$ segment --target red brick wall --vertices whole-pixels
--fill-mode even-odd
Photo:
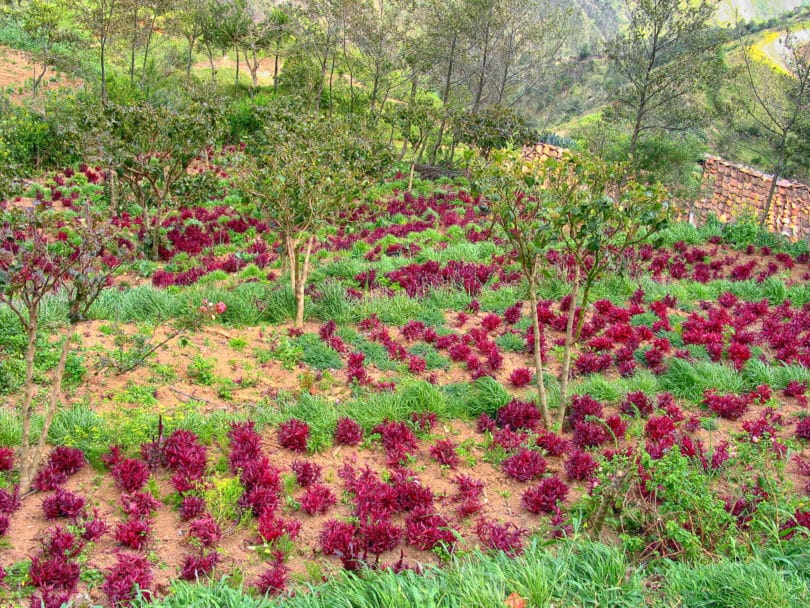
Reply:
[[[705,159],[702,185],[703,197],[693,204],[694,219],[698,221],[705,220],[708,215],[713,213],[722,221],[729,221],[747,214],[759,218],[764,210],[766,199],[772,183],[772,177],[759,171],[731,163],[715,156],[709,156]],[[767,222],[767,226],[771,231],[782,234],[794,240],[810,238],[810,187],[802,183],[781,179],[777,183]]]
[[[689,220],[695,222],[704,221],[713,213],[724,223],[747,215],[758,219],[762,214],[772,181],[771,176],[750,168],[732,163],[715,156],[706,156],[702,181],[702,197],[691,204],[684,202],[679,205],[689,212]],[[810,239],[810,186],[797,182],[779,179],[767,222],[769,230],[786,236],[793,240]],[[524,148],[524,155],[528,158],[561,157],[565,149],[547,144]],[[680,217],[687,219],[685,211]]]

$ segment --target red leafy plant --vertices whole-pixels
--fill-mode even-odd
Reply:
[[[521,448],[517,453],[505,459],[502,463],[502,469],[508,476],[518,481],[525,482],[535,479],[543,474],[546,469],[546,461],[538,451]]]
[[[291,418],[280,425],[278,431],[279,444],[283,447],[297,453],[304,453],[307,449],[307,443],[310,431],[308,425],[303,421],[295,418]]]
[[[514,399],[498,410],[496,419],[498,424],[502,427],[508,427],[515,431],[522,430],[534,430],[539,426],[541,419],[541,414],[537,406],[532,403]]]
[[[189,535],[192,540],[197,542],[203,547],[210,548],[215,546],[221,539],[222,535],[220,527],[210,514],[205,514],[193,520],[189,525]]]
[[[341,445],[354,446],[359,444],[363,438],[363,430],[359,423],[352,419],[347,417],[342,417],[338,419],[334,435],[336,444]]]
[[[68,476],[73,474],[79,470],[86,464],[86,460],[81,450],[64,446],[59,446],[51,452],[45,467],[39,471],[32,484],[35,489],[42,491],[49,491],[54,489],[60,485],[66,480]]]
[[[43,512],[48,519],[55,519],[61,517],[65,517],[72,518],[79,514],[85,505],[85,499],[81,496],[72,492],[59,488],[51,495],[45,498],[42,503]]]
[[[598,466],[596,459],[588,452],[577,450],[565,461],[565,471],[569,479],[580,481],[584,481],[592,479]]]
[[[477,522],[476,531],[478,537],[487,549],[498,551],[503,551],[507,556],[514,557],[521,555],[524,550],[524,539],[527,535],[527,531],[510,522],[503,524],[482,518]]]
[[[290,466],[294,473],[298,484],[302,487],[307,487],[316,482],[319,481],[322,469],[320,465],[309,461],[301,461],[297,460],[292,462]]]
[[[112,467],[111,475],[118,485],[126,492],[135,492],[142,489],[149,477],[150,471],[148,466],[144,461],[137,459],[123,459]]]
[[[553,476],[542,479],[535,487],[527,489],[522,496],[522,504],[528,511],[535,514],[547,513],[552,513],[559,503],[565,500],[569,489],[568,485],[557,477]]]
[[[418,508],[405,518],[405,536],[408,543],[418,549],[425,551],[429,551],[441,545],[452,551],[457,539],[455,531],[443,517],[427,508]]]
[[[12,449],[7,447],[0,447],[0,471],[11,471],[14,465],[14,453]]]
[[[321,514],[326,512],[330,508],[337,503],[337,498],[328,486],[319,483],[315,483],[308,486],[300,501],[301,507],[304,512],[310,515]]]
[[[430,449],[429,452],[430,456],[440,464],[452,468],[457,467],[460,463],[460,459],[456,451],[456,444],[450,440],[438,440]]]
[[[119,523],[116,527],[114,535],[116,541],[125,547],[139,551],[145,548],[148,543],[151,532],[151,524],[149,520],[137,518],[132,518],[124,522]]]
[[[195,581],[202,577],[210,575],[220,560],[220,555],[215,550],[203,556],[191,555],[185,556],[181,570],[180,577],[182,580]]]
[[[519,388],[524,387],[530,384],[533,377],[533,372],[529,369],[524,367],[513,369],[508,379],[512,387]]]
[[[709,389],[704,394],[703,404],[719,416],[731,420],[737,420],[745,414],[750,404],[750,396],[730,394],[722,395],[717,393],[715,389]]]
[[[270,543],[274,542],[283,536],[293,539],[297,538],[302,526],[301,521],[296,519],[284,519],[275,515],[274,509],[266,509],[262,511],[258,521],[258,530],[261,537],[265,542]]]
[[[105,579],[100,589],[106,594],[113,607],[131,606],[139,591],[141,596],[147,599],[151,596],[150,587],[153,580],[152,566],[144,555],[128,553],[117,553],[116,562],[105,574]]]

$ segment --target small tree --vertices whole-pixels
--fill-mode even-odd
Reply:
[[[548,407],[544,378],[544,366],[542,354],[542,335],[538,317],[538,304],[537,293],[544,253],[556,237],[553,233],[547,210],[541,197],[542,183],[541,160],[524,160],[516,150],[495,150],[488,162],[480,162],[474,170],[477,189],[491,205],[495,218],[515,252],[515,257],[528,284],[534,343],[534,359],[539,406],[546,427],[551,429],[552,421]]]
[[[807,148],[807,124],[810,113],[810,47],[801,45],[794,34],[787,31],[782,39],[786,51],[784,69],[756,61],[751,55],[751,48],[742,41],[742,33],[739,36],[744,64],[741,76],[741,82],[733,95],[734,105],[741,110],[742,120],[753,124],[760,129],[775,153],[772,162],[773,177],[759,222],[760,228],[766,226],[779,178],[783,176],[792,160],[808,165]]]
[[[714,69],[720,60],[718,50],[723,38],[712,28],[711,21],[718,4],[710,0],[628,0],[628,22],[625,28],[606,44],[607,65],[616,77],[613,94],[615,101],[614,119],[626,120],[630,129],[628,154],[633,157],[641,138],[648,133],[682,132],[695,126],[707,114],[696,101],[696,94],[714,75]]]
[[[365,178],[379,169],[383,157],[356,126],[344,121],[311,114],[297,116],[284,127],[276,124],[277,133],[268,133],[269,144],[255,154],[253,164],[247,169],[239,187],[254,201],[262,214],[279,233],[287,258],[291,286],[296,298],[296,326],[302,326],[304,318],[305,285],[309,274],[311,256],[318,232],[324,227],[339,221],[339,212],[351,204]]]
[[[30,209],[11,208],[3,211],[0,232],[0,303],[7,305],[20,322],[27,339],[24,395],[20,413],[21,428],[20,465],[20,489],[23,494],[28,492],[42,458],[50,426],[62,396],[62,383],[66,363],[78,324],[85,320],[89,309],[109,282],[120,260],[113,255],[116,251],[115,230],[107,219],[87,209],[79,216],[65,216],[61,213],[40,208]],[[34,363],[37,351],[37,333],[40,329],[40,314],[44,300],[58,291],[65,294],[68,306],[68,325],[63,334],[59,359],[53,375],[42,427],[37,437],[32,436],[32,422],[35,396]]]
[[[524,118],[509,108],[498,106],[493,106],[473,112],[462,112],[458,114],[454,121],[456,136],[458,140],[469,145],[477,150],[486,160],[493,150],[504,148],[511,142],[517,145],[533,143],[537,141],[537,134],[528,124]]]
[[[396,126],[401,130],[404,142],[398,159],[403,160],[409,145],[411,149],[411,158],[408,189],[412,188],[416,164],[420,162],[428,142],[428,138],[434,131],[438,123],[441,110],[432,98],[415,97],[404,103],[392,104],[391,119]]]
[[[145,99],[132,103],[109,102],[105,108],[104,119],[99,125],[101,132],[91,134],[93,146],[98,148],[96,152],[127,186],[142,214],[146,240],[152,259],[158,259],[162,235],[162,223],[174,207],[173,189],[179,180],[185,176],[192,161],[215,143],[219,127],[219,111],[215,98],[208,98],[202,90],[190,95],[178,95],[159,102]]]
[[[542,165],[541,178],[545,186],[542,193],[542,205],[547,209],[549,222],[558,247],[570,256],[573,267],[569,280],[571,287],[560,381],[561,404],[557,426],[562,426],[565,414],[572,349],[581,332],[592,287],[610,265],[620,260],[628,249],[647,240],[664,225],[666,192],[660,184],[643,182],[627,174],[627,165],[607,162],[592,156],[566,153],[561,159],[547,159]],[[577,322],[576,317],[578,308],[582,311]]]

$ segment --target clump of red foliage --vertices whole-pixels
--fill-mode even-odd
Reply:
[[[564,465],[566,473],[569,479],[580,481],[584,481],[592,479],[598,466],[596,459],[588,452],[578,450],[573,452]]]
[[[416,453],[418,449],[418,440],[407,424],[401,421],[386,421],[374,427],[373,432],[379,434],[390,463],[397,464],[405,460],[410,456]]]
[[[359,423],[352,419],[347,417],[342,417],[338,419],[334,435],[335,443],[339,445],[356,446],[363,440],[363,430]]]
[[[184,559],[180,575],[181,580],[195,581],[204,576],[210,575],[220,560],[220,554],[214,551],[203,556],[187,555]]]
[[[810,440],[810,417],[806,417],[796,423],[795,433],[798,438]]]
[[[81,450],[64,446],[59,446],[51,452],[45,467],[37,474],[32,485],[38,490],[43,491],[49,491],[54,489],[60,485],[71,475],[75,473],[79,470],[86,464],[86,460]]]
[[[126,521],[119,523],[116,527],[114,535],[117,542],[128,548],[140,551],[147,545],[151,532],[151,524],[149,520],[138,518],[131,518]]]
[[[328,486],[318,483],[313,483],[307,487],[306,491],[300,501],[301,507],[303,511],[310,515],[320,514],[324,513],[335,504],[337,503],[337,498]]]
[[[0,447],[0,471],[11,471],[14,465],[14,453],[12,449],[7,447]]]
[[[440,464],[446,466],[453,468],[457,467],[460,462],[460,459],[456,451],[456,444],[450,440],[439,440],[430,448],[429,452],[430,456]]]
[[[502,427],[508,427],[515,431],[523,429],[528,430],[536,430],[541,421],[541,415],[537,406],[532,403],[514,399],[498,410],[496,419],[498,424]]]
[[[209,548],[215,546],[221,539],[222,535],[220,527],[210,514],[205,514],[191,521],[189,525],[189,536],[202,546]]]
[[[738,395],[734,394],[720,395],[713,389],[709,389],[704,394],[703,404],[719,416],[731,420],[737,420],[745,414],[751,402],[750,395]]]
[[[205,500],[201,497],[193,495],[186,495],[183,498],[179,508],[179,515],[182,520],[186,521],[194,519],[203,513],[206,507]]]
[[[522,504],[528,511],[535,514],[546,513],[552,513],[559,503],[565,500],[569,489],[568,485],[555,476],[545,478],[540,481],[537,486],[527,489],[522,496]]]
[[[295,418],[291,418],[280,425],[278,431],[279,444],[283,447],[297,453],[302,453],[306,452],[310,430],[308,425],[303,421]]]
[[[453,530],[445,518],[427,508],[418,508],[405,518],[405,535],[408,543],[420,550],[429,551],[441,545],[451,550],[457,540]]]
[[[456,476],[453,480],[458,489],[457,493],[451,499],[453,502],[458,504],[456,511],[457,516],[462,519],[481,511],[482,507],[481,499],[483,498],[484,485],[483,481],[475,479],[467,475],[461,474]]]
[[[152,567],[144,555],[128,553],[119,553],[116,557],[116,563],[105,573],[105,580],[100,589],[106,594],[113,607],[128,606],[136,599],[138,590],[142,596],[148,599],[151,595],[149,588],[152,584],[153,576]]]
[[[302,487],[307,487],[316,482],[319,481],[322,469],[320,465],[309,461],[302,461],[296,460],[291,463],[291,468],[295,474],[297,483]]]
[[[257,590],[263,595],[277,595],[284,591],[288,582],[289,576],[289,570],[282,560],[278,559],[266,570],[262,573],[256,583]]]
[[[141,489],[145,484],[150,474],[149,468],[144,461],[137,459],[123,459],[114,465],[110,473],[112,477],[121,488],[126,492],[135,492]]]
[[[508,379],[511,385],[516,388],[524,387],[530,384],[533,377],[533,372],[529,369],[524,367],[513,369]]]
[[[523,553],[524,547],[524,538],[527,534],[526,530],[520,528],[511,522],[502,524],[482,518],[477,523],[476,528],[476,532],[483,545],[490,550],[502,551],[511,557],[519,556]]]
[[[53,494],[45,498],[42,503],[43,512],[48,519],[55,519],[61,517],[73,518],[81,512],[85,505],[85,500],[81,495],[59,488]]]
[[[274,509],[268,508],[262,511],[258,521],[258,532],[265,542],[271,543],[285,535],[291,539],[295,539],[298,535],[302,525],[300,520],[294,519],[284,519],[275,515]]]
[[[546,461],[539,452],[522,448],[517,453],[505,459],[502,463],[502,469],[509,477],[522,482],[529,481],[542,475],[546,469]]]

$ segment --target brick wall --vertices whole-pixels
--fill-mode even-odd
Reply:
[[[737,218],[751,216],[758,219],[762,214],[773,177],[759,171],[727,161],[715,156],[706,156],[702,180],[702,197],[696,201],[679,203],[684,212],[680,219],[701,223],[713,214],[724,222],[732,221]],[[790,180],[779,179],[767,222],[769,230],[782,234],[793,240],[810,239],[810,186]],[[542,143],[523,150],[527,158],[561,157],[565,149]]]
[[[729,162],[714,156],[709,156],[705,159],[702,185],[703,197],[694,202],[692,209],[694,221],[701,221],[713,213],[722,221],[729,221],[747,214],[759,218],[764,210],[768,193],[772,183],[772,177],[756,170]],[[794,240],[810,239],[810,186],[781,178],[777,183],[767,222],[769,230],[782,234]]]

